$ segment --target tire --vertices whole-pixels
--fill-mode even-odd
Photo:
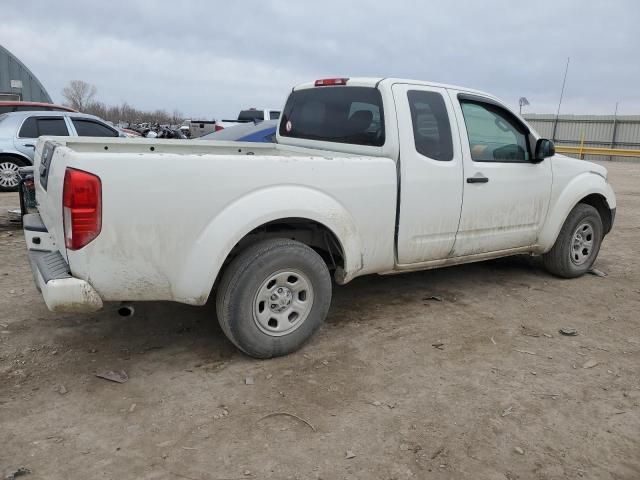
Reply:
[[[18,168],[30,165],[25,161],[14,157],[6,156],[0,156],[0,192],[10,192],[18,190],[20,179],[18,172]],[[15,177],[12,176],[13,173]],[[15,181],[12,179],[15,178]]]
[[[580,203],[573,208],[564,223],[554,245],[550,251],[543,255],[544,265],[549,272],[557,276],[565,278],[576,278],[588,272],[597,258],[603,237],[603,227],[602,220],[597,210],[592,206]]]
[[[238,348],[251,357],[263,359],[286,355],[299,349],[322,325],[327,315],[331,302],[332,288],[330,274],[324,261],[314,250],[299,242],[287,239],[270,239],[256,243],[240,253],[226,268],[216,294],[216,309],[219,323],[224,333]]]

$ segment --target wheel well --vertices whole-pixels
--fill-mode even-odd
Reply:
[[[608,204],[605,197],[599,194],[592,194],[581,199],[579,203],[583,203],[594,207],[599,213],[603,223],[604,234],[608,234],[612,227],[612,214]]]
[[[3,152],[4,153],[0,153],[0,158],[5,157],[15,158],[15,159],[19,160],[27,166],[29,166],[33,165],[33,162],[28,158],[24,156],[15,153]]]
[[[229,262],[243,250],[259,241],[270,238],[285,238],[298,241],[312,248],[322,257],[330,270],[343,269],[345,264],[343,247],[334,232],[319,222],[303,218],[285,218],[272,221],[255,228],[243,237],[232,249],[218,275],[217,283]]]

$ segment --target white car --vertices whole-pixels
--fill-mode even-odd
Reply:
[[[215,294],[218,321],[228,338],[244,352],[260,359],[296,351],[323,324],[331,302],[332,276],[339,285],[366,274],[390,274],[455,265],[517,254],[541,255],[549,272],[566,278],[580,276],[590,269],[615,218],[616,199],[603,166],[554,154],[553,142],[539,137],[522,118],[491,95],[465,88],[401,79],[342,78],[321,80],[297,86],[290,94],[278,126],[277,144],[230,142],[61,138],[42,138],[36,152],[36,189],[40,213],[25,216],[24,229],[35,279],[51,311],[93,311],[112,301],[168,300],[201,306]]]

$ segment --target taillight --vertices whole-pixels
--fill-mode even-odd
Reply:
[[[320,79],[315,81],[315,85],[316,87],[321,86],[327,86],[346,85],[348,80],[350,79],[346,78],[329,78],[327,79]]]
[[[67,168],[65,172],[63,191],[63,218],[65,241],[66,247],[71,250],[77,250],[85,246],[98,236],[101,230],[102,205],[101,200],[101,183],[100,178],[87,172],[71,168]]]
[[[214,131],[220,131],[224,129],[224,127],[220,125],[216,124],[214,126]]]

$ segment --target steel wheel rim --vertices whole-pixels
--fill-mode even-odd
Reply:
[[[572,236],[570,255],[571,260],[575,265],[580,266],[589,261],[594,251],[595,239],[595,229],[593,223],[590,221],[584,221],[576,228]]]
[[[297,270],[282,270],[269,275],[261,285],[256,293],[253,304],[253,315],[256,326],[264,333],[271,336],[283,336],[291,333],[300,327],[309,315],[313,304],[314,296],[312,284],[308,277],[303,273]]]
[[[18,173],[19,166],[12,162],[2,162],[0,165],[0,187],[10,188],[17,187],[19,183],[19,171]]]

